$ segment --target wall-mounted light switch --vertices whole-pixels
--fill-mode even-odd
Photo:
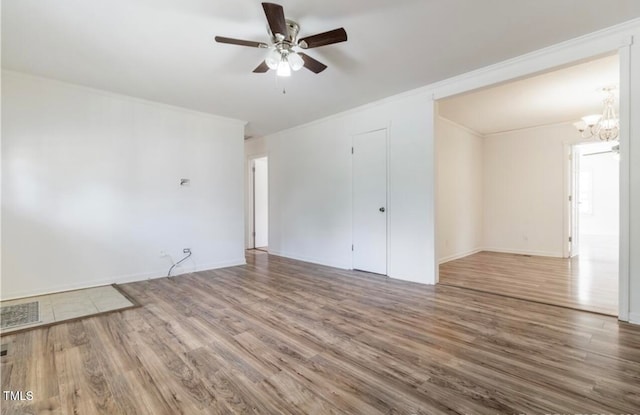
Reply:
[[[183,179],[180,179],[180,186],[189,186],[190,184],[190,179],[185,178],[181,178]]]

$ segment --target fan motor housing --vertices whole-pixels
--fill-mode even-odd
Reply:
[[[271,39],[274,44],[285,43],[289,44],[291,46],[295,45],[296,43],[300,27],[298,23],[290,19],[286,19],[287,32],[287,36],[281,40],[277,38],[271,31],[269,25],[267,25],[267,30],[269,35]]]

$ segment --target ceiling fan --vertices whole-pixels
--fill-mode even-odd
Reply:
[[[270,43],[243,40],[219,36],[214,37],[216,42],[251,47],[270,49],[264,61],[252,71],[256,73],[264,73],[271,69],[277,71],[277,75],[286,77],[291,75],[291,70],[296,71],[304,67],[317,74],[325,70],[327,66],[315,59],[304,53],[296,51],[297,48],[304,49],[309,49],[347,41],[347,34],[344,28],[335,29],[330,31],[298,39],[300,27],[298,23],[285,18],[283,7],[277,4],[264,2],[262,4],[268,24],[267,29],[270,39]]]

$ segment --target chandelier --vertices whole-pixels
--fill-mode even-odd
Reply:
[[[614,105],[614,87],[609,87],[601,89],[607,95],[603,101],[604,106],[602,114],[595,114],[582,117],[581,121],[574,123],[574,125],[581,134],[582,138],[588,138],[597,137],[603,141],[608,141],[617,139],[619,134],[619,120],[616,115]]]

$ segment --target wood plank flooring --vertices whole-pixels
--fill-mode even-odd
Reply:
[[[570,259],[521,255],[491,252],[481,252],[440,265],[440,284],[461,287],[523,299],[617,316],[618,312],[618,266],[617,261],[601,258],[591,258],[581,255]]]
[[[123,289],[135,298],[143,307],[7,336],[10,353],[2,358],[2,390],[33,391],[33,401],[2,401],[2,414],[451,414],[638,413],[640,406],[640,327],[617,322],[616,318],[445,286],[423,286],[359,272],[346,271],[294,261],[251,250],[248,254],[248,265],[124,285]]]

